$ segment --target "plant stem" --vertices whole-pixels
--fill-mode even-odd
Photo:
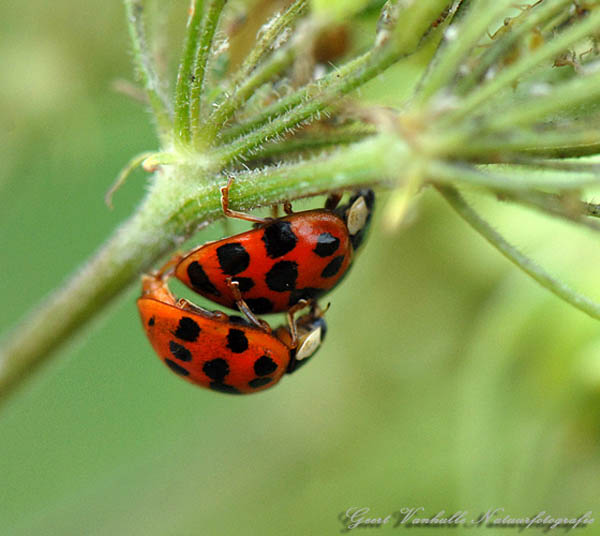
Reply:
[[[438,61],[434,63],[432,68],[425,79],[420,85],[418,96],[418,101],[422,103],[429,99],[441,89],[449,84],[459,71],[460,64],[464,61],[465,56],[471,52],[485,34],[491,24],[497,21],[510,5],[513,0],[482,0],[471,5],[469,10],[460,23],[452,27],[440,52]]]
[[[301,135],[276,143],[267,144],[253,152],[251,160],[257,160],[269,158],[277,156],[284,157],[296,153],[306,151],[324,149],[333,146],[339,146],[357,142],[368,136],[376,134],[375,129],[367,125],[353,125],[351,126],[328,130],[324,129],[322,132],[310,130],[306,135]]]
[[[473,92],[466,96],[458,109],[447,117],[448,122],[455,122],[463,119],[503,90],[515,83],[522,77],[530,73],[537,67],[543,63],[552,60],[571,46],[585,38],[595,31],[600,27],[600,11],[594,11],[580,23],[576,24],[559,34],[551,41],[534,51],[524,56],[514,64],[507,67],[500,71],[496,77],[476,88]]]
[[[306,10],[307,4],[307,0],[294,0],[284,12],[274,17],[265,25],[257,42],[233,77],[230,85],[235,88],[243,82],[256,68],[259,63],[272,47],[281,34],[294,23],[299,16],[303,15]]]
[[[483,128],[488,131],[508,129],[513,129],[517,126],[528,125],[553,119],[553,115],[565,110],[574,108],[587,102],[596,101],[600,98],[600,72],[586,76],[577,77],[557,86],[552,88],[548,95],[527,99],[500,114],[490,117]]]
[[[232,95],[225,99],[211,116],[202,130],[202,137],[208,141],[212,141],[223,126],[248,99],[258,87],[267,82],[282,71],[292,63],[294,58],[294,51],[292,47],[285,47],[285,48],[273,54],[269,61],[260,66],[257,70],[247,77],[236,89]]]
[[[198,46],[198,39],[203,12],[203,0],[191,0],[185,41],[184,48],[177,76],[175,95],[175,133],[179,141],[185,144],[189,142],[191,137],[190,130],[190,116],[189,97],[192,74],[192,71]]]
[[[221,14],[227,0],[207,0],[207,4],[202,23],[200,39],[197,46],[194,73],[189,95],[191,128],[194,143],[198,142],[200,135],[202,120],[202,99],[204,95],[208,64],[211,50],[213,46],[215,34]]]
[[[540,284],[558,297],[595,319],[600,319],[600,304],[580,294],[549,274],[531,259],[524,255],[516,248],[506,241],[502,235],[495,230],[469,205],[455,188],[444,186],[436,186],[437,189],[462,218],[507,258]]]
[[[447,184],[464,184],[495,189],[515,191],[544,188],[567,191],[600,184],[600,176],[588,171],[580,173],[565,173],[545,171],[540,173],[518,173],[518,166],[513,166],[509,169],[501,165],[496,166],[492,165],[486,166],[481,169],[462,163],[452,163],[437,161],[431,161],[426,164],[427,168],[427,175],[433,180]],[[503,173],[494,172],[498,167]]]
[[[166,97],[162,92],[162,86],[154,68],[151,54],[147,43],[145,30],[142,18],[143,10],[143,0],[125,0],[126,15],[130,37],[132,43],[134,64],[141,79],[149,101],[154,116],[155,116],[161,139],[165,140],[172,127],[171,122],[168,101]]]
[[[263,126],[276,118],[281,116],[310,99],[311,97],[320,93],[328,84],[332,83],[338,78],[344,78],[350,73],[358,71],[371,58],[371,53],[367,52],[361,56],[349,61],[345,64],[331,72],[321,79],[305,86],[289,95],[282,97],[247,121],[231,127],[220,134],[221,141],[225,143],[231,142],[236,139]]]
[[[523,21],[510,27],[510,30],[506,32],[494,42],[482,56],[472,70],[463,78],[459,81],[457,89],[459,94],[464,94],[471,89],[479,81],[483,78],[487,70],[498,62],[513,50],[515,46],[539,25],[548,20],[553,18],[562,9],[573,1],[571,0],[547,0],[542,3],[521,14],[520,16],[526,15]]]
[[[537,131],[518,129],[497,135],[490,136],[483,133],[479,136],[472,136],[467,143],[453,147],[454,154],[459,157],[468,158],[477,156],[481,161],[488,157],[491,162],[497,159],[497,155],[502,154],[510,158],[510,153],[522,153],[533,156],[553,158],[562,158],[586,156],[600,153],[600,130],[590,129],[575,130],[570,128],[564,130]]]
[[[502,191],[498,190],[495,193],[501,201],[507,201],[517,203],[524,206],[538,210],[539,212],[547,214],[567,220],[596,231],[600,231],[600,222],[586,218],[588,209],[587,204],[582,202],[578,198],[571,199],[567,196],[563,196],[534,190],[530,191]]]

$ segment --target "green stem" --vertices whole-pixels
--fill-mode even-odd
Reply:
[[[200,135],[203,117],[202,116],[202,99],[204,95],[207,72],[207,67],[209,62],[211,50],[213,46],[215,34],[221,14],[227,0],[207,0],[207,5],[203,19],[200,37],[197,47],[193,79],[189,93],[191,129],[194,143],[198,143]]]
[[[233,77],[230,85],[235,88],[241,84],[256,68],[265,55],[271,50],[276,40],[281,36],[282,32],[291,26],[297,19],[297,18],[305,13],[307,6],[307,0],[294,0],[284,12],[274,17],[264,25],[257,42]]]
[[[481,0],[477,3],[472,3],[469,10],[460,23],[450,26],[446,33],[446,41],[427,76],[420,86],[417,98],[418,102],[423,103],[453,81],[459,71],[459,67],[467,55],[472,52],[481,39],[486,33],[490,25],[498,20],[511,4],[513,0]]]
[[[564,130],[538,131],[520,129],[490,136],[484,133],[479,136],[472,136],[468,142],[453,147],[453,154],[458,157],[476,157],[480,160],[485,160],[487,155],[489,161],[497,160],[497,155],[504,155],[510,157],[510,153],[524,153],[529,156],[556,158],[564,158],[586,156],[600,153],[600,130],[591,129],[587,130],[568,128]]]
[[[319,113],[335,102],[342,95],[350,92],[373,78],[401,59],[410,55],[423,46],[425,41],[438,40],[444,26],[440,26],[437,30],[431,31],[431,24],[447,5],[447,0],[432,0],[426,3],[414,3],[402,10],[398,15],[398,19],[390,30],[390,36],[363,55],[348,62],[317,81],[307,85],[292,94],[280,99],[247,122],[236,126],[221,133],[221,141],[231,143],[222,149],[223,155],[243,156],[267,139],[274,137]]]
[[[294,56],[294,49],[291,47],[287,47],[273,54],[270,61],[266,62],[240,84],[233,93],[223,101],[209,119],[207,123],[202,130],[202,138],[208,141],[212,141],[227,122],[241,107],[252,95],[257,88],[270,80],[285,69],[293,62]]]
[[[595,319],[600,319],[600,304],[580,294],[559,280],[553,277],[531,259],[524,255],[520,251],[505,240],[503,236],[490,226],[464,199],[455,188],[443,186],[436,186],[438,190],[462,218],[508,259],[545,288],[561,299]]]
[[[179,141],[186,144],[191,140],[190,125],[190,117],[189,98],[193,67],[197,49],[204,4],[203,0],[191,0],[184,48],[178,72],[175,93],[175,132]]]
[[[557,195],[535,190],[529,191],[506,191],[496,190],[495,192],[500,201],[510,201],[530,208],[534,208],[544,214],[547,214],[570,221],[582,226],[587,227],[595,231],[600,231],[600,222],[584,218],[589,215],[587,204],[572,196]]]
[[[566,110],[571,109],[587,102],[597,101],[600,97],[600,71],[586,76],[581,76],[559,85],[549,88],[550,94],[529,99],[516,103],[509,109],[504,109],[503,113],[491,116],[485,123],[483,127],[487,132],[508,129],[515,129],[516,126],[529,125],[546,121],[553,119],[553,115]]]
[[[489,47],[481,56],[471,72],[459,81],[457,88],[458,94],[463,94],[472,89],[475,84],[482,80],[487,71],[509,53],[538,26],[551,19],[566,6],[572,3],[572,0],[547,0],[542,3],[522,13],[517,18],[525,16],[524,20],[518,24],[514,24],[501,36],[494,40],[493,46]]]
[[[537,67],[545,62],[549,62],[576,43],[587,37],[600,27],[600,11],[593,11],[588,17],[559,34],[551,41],[536,50],[525,55],[514,64],[507,67],[498,73],[496,77],[478,87],[463,99],[457,110],[449,114],[446,120],[450,122],[460,121],[472,113],[480,106],[486,103],[495,96],[518,81],[522,77],[532,72]]]
[[[289,95],[282,97],[246,122],[238,124],[220,133],[220,138],[223,143],[228,143],[249,133],[258,129],[273,120],[282,116],[294,108],[311,99],[311,97],[320,93],[329,85],[339,78],[344,78],[350,74],[359,71],[367,62],[371,58],[372,52],[368,52],[359,57],[352,59],[342,66],[336,69],[318,81],[312,83],[305,86]]]
[[[158,127],[161,138],[166,143],[168,134],[172,129],[168,101],[162,90],[162,86],[154,67],[151,53],[147,43],[145,30],[143,22],[143,0],[125,0],[126,15],[130,37],[132,43],[134,64],[140,77]]]
[[[545,188],[566,191],[579,189],[600,184],[600,176],[589,171],[578,173],[565,173],[545,171],[541,173],[518,173],[517,165],[507,169],[505,165],[489,165],[479,169],[463,163],[451,163],[433,160],[426,163],[427,175],[433,180],[447,184],[465,184],[497,190],[505,190],[518,191]],[[493,171],[497,169],[504,172],[501,174]]]
[[[253,152],[251,159],[252,161],[276,157],[284,157],[297,153],[307,151],[323,149],[334,146],[341,146],[356,142],[368,136],[376,134],[375,128],[367,126],[353,126],[349,127],[343,127],[338,129],[326,130],[322,132],[311,130],[309,133],[275,143],[267,144]]]

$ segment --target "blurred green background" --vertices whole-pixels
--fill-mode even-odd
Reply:
[[[195,388],[169,373],[154,355],[139,326],[133,288],[0,410],[0,534],[5,535],[106,535],[337,534],[343,527],[337,516],[351,507],[370,507],[372,516],[383,517],[406,507],[424,507],[424,515],[467,510],[469,519],[498,506],[517,518],[544,510],[556,517],[574,517],[589,510],[600,517],[600,324],[554,298],[514,268],[463,223],[432,191],[422,194],[412,224],[393,234],[383,232],[380,209],[368,242],[346,283],[331,294],[327,343],[310,365],[272,390],[250,397],[230,397]],[[144,107],[111,89],[116,79],[132,79],[122,4],[113,2],[97,5],[66,0],[5,3],[0,21],[0,174],[1,328],[5,330],[78,267],[133,209],[143,193],[143,175],[138,171],[115,197],[115,211],[107,210],[103,194],[124,163],[135,153],[157,147]],[[598,298],[599,243],[590,233],[519,209],[474,198],[495,224],[523,249],[572,284]],[[406,80],[392,73],[361,91],[364,99],[382,98],[393,103],[406,89]],[[173,29],[182,28],[187,2],[173,2]],[[194,243],[218,237],[223,230],[218,223],[194,238]],[[445,534],[447,529],[419,529],[419,534]],[[584,533],[600,534],[600,518]],[[381,532],[407,530],[386,525]]]

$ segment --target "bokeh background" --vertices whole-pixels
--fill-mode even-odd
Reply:
[[[134,287],[0,410],[0,534],[5,535],[107,535],[336,534],[343,528],[338,515],[351,507],[370,507],[372,516],[382,517],[408,507],[423,507],[425,516],[467,509],[469,519],[498,506],[517,517],[546,511],[556,517],[574,517],[591,509],[597,520],[584,534],[600,534],[600,324],[553,297],[512,266],[461,221],[432,191],[421,194],[409,224],[395,233],[385,233],[378,212],[369,240],[344,285],[331,294],[327,343],[311,364],[273,389],[250,397],[230,397],[195,388],[169,373],[154,355],[140,328],[134,301],[139,290]],[[137,172],[117,195],[113,212],[104,206],[103,195],[124,163],[135,153],[157,147],[148,116],[142,105],[113,90],[116,81],[132,79],[123,9],[119,1],[100,5],[72,0],[9,2],[0,16],[0,181],[1,329],[8,327],[78,267],[134,208],[144,192],[142,172]],[[598,298],[599,243],[589,231],[471,195],[472,199],[513,242],[571,284]],[[373,82],[359,93],[362,99],[397,103],[410,86],[405,73],[421,68],[416,59],[413,64]],[[178,45],[188,2],[171,2],[170,38]],[[354,43],[370,38],[375,18],[368,14],[354,26]],[[224,231],[218,223],[192,239],[194,244],[220,236]],[[419,534],[445,534],[447,529],[419,529]],[[377,200],[380,210],[387,199],[383,191]],[[296,207],[320,205],[319,198]],[[381,531],[403,531],[387,525]]]

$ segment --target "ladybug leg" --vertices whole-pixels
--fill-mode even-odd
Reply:
[[[228,315],[222,312],[218,311],[210,311],[191,302],[184,298],[180,298],[177,302],[177,306],[184,310],[192,312],[210,318],[218,320],[225,321],[228,319]]]
[[[285,201],[283,205],[284,211],[287,215],[292,215],[294,214],[291,203],[289,201]]]
[[[333,193],[328,196],[328,197],[325,203],[325,209],[330,210],[334,210],[338,205],[342,197],[342,194],[338,193]]]
[[[271,210],[272,217],[273,219],[277,219],[279,216],[278,205],[272,205]]]
[[[286,313],[288,321],[291,338],[291,348],[296,348],[298,344],[297,330],[297,326],[296,322],[294,318],[294,314],[306,307],[310,302],[304,299],[301,299],[293,306]]]
[[[176,253],[157,271],[153,273],[158,277],[163,279],[171,276],[177,265],[185,257],[180,253]]]
[[[241,313],[252,323],[256,326],[264,330],[265,332],[270,333],[271,329],[268,323],[258,318],[251,310],[247,304],[243,299],[239,290],[239,283],[233,280],[229,277],[226,282],[234,297],[237,306]]]
[[[231,175],[228,179],[227,185],[220,188],[221,196],[221,201],[222,209],[225,215],[232,218],[236,218],[255,223],[264,224],[271,220],[267,218],[260,218],[247,214],[229,209],[229,191],[231,186],[234,181],[234,179]]]
[[[313,318],[322,318],[329,309],[332,303],[328,303],[326,307],[324,309],[320,307],[316,301],[311,302],[311,314]]]

